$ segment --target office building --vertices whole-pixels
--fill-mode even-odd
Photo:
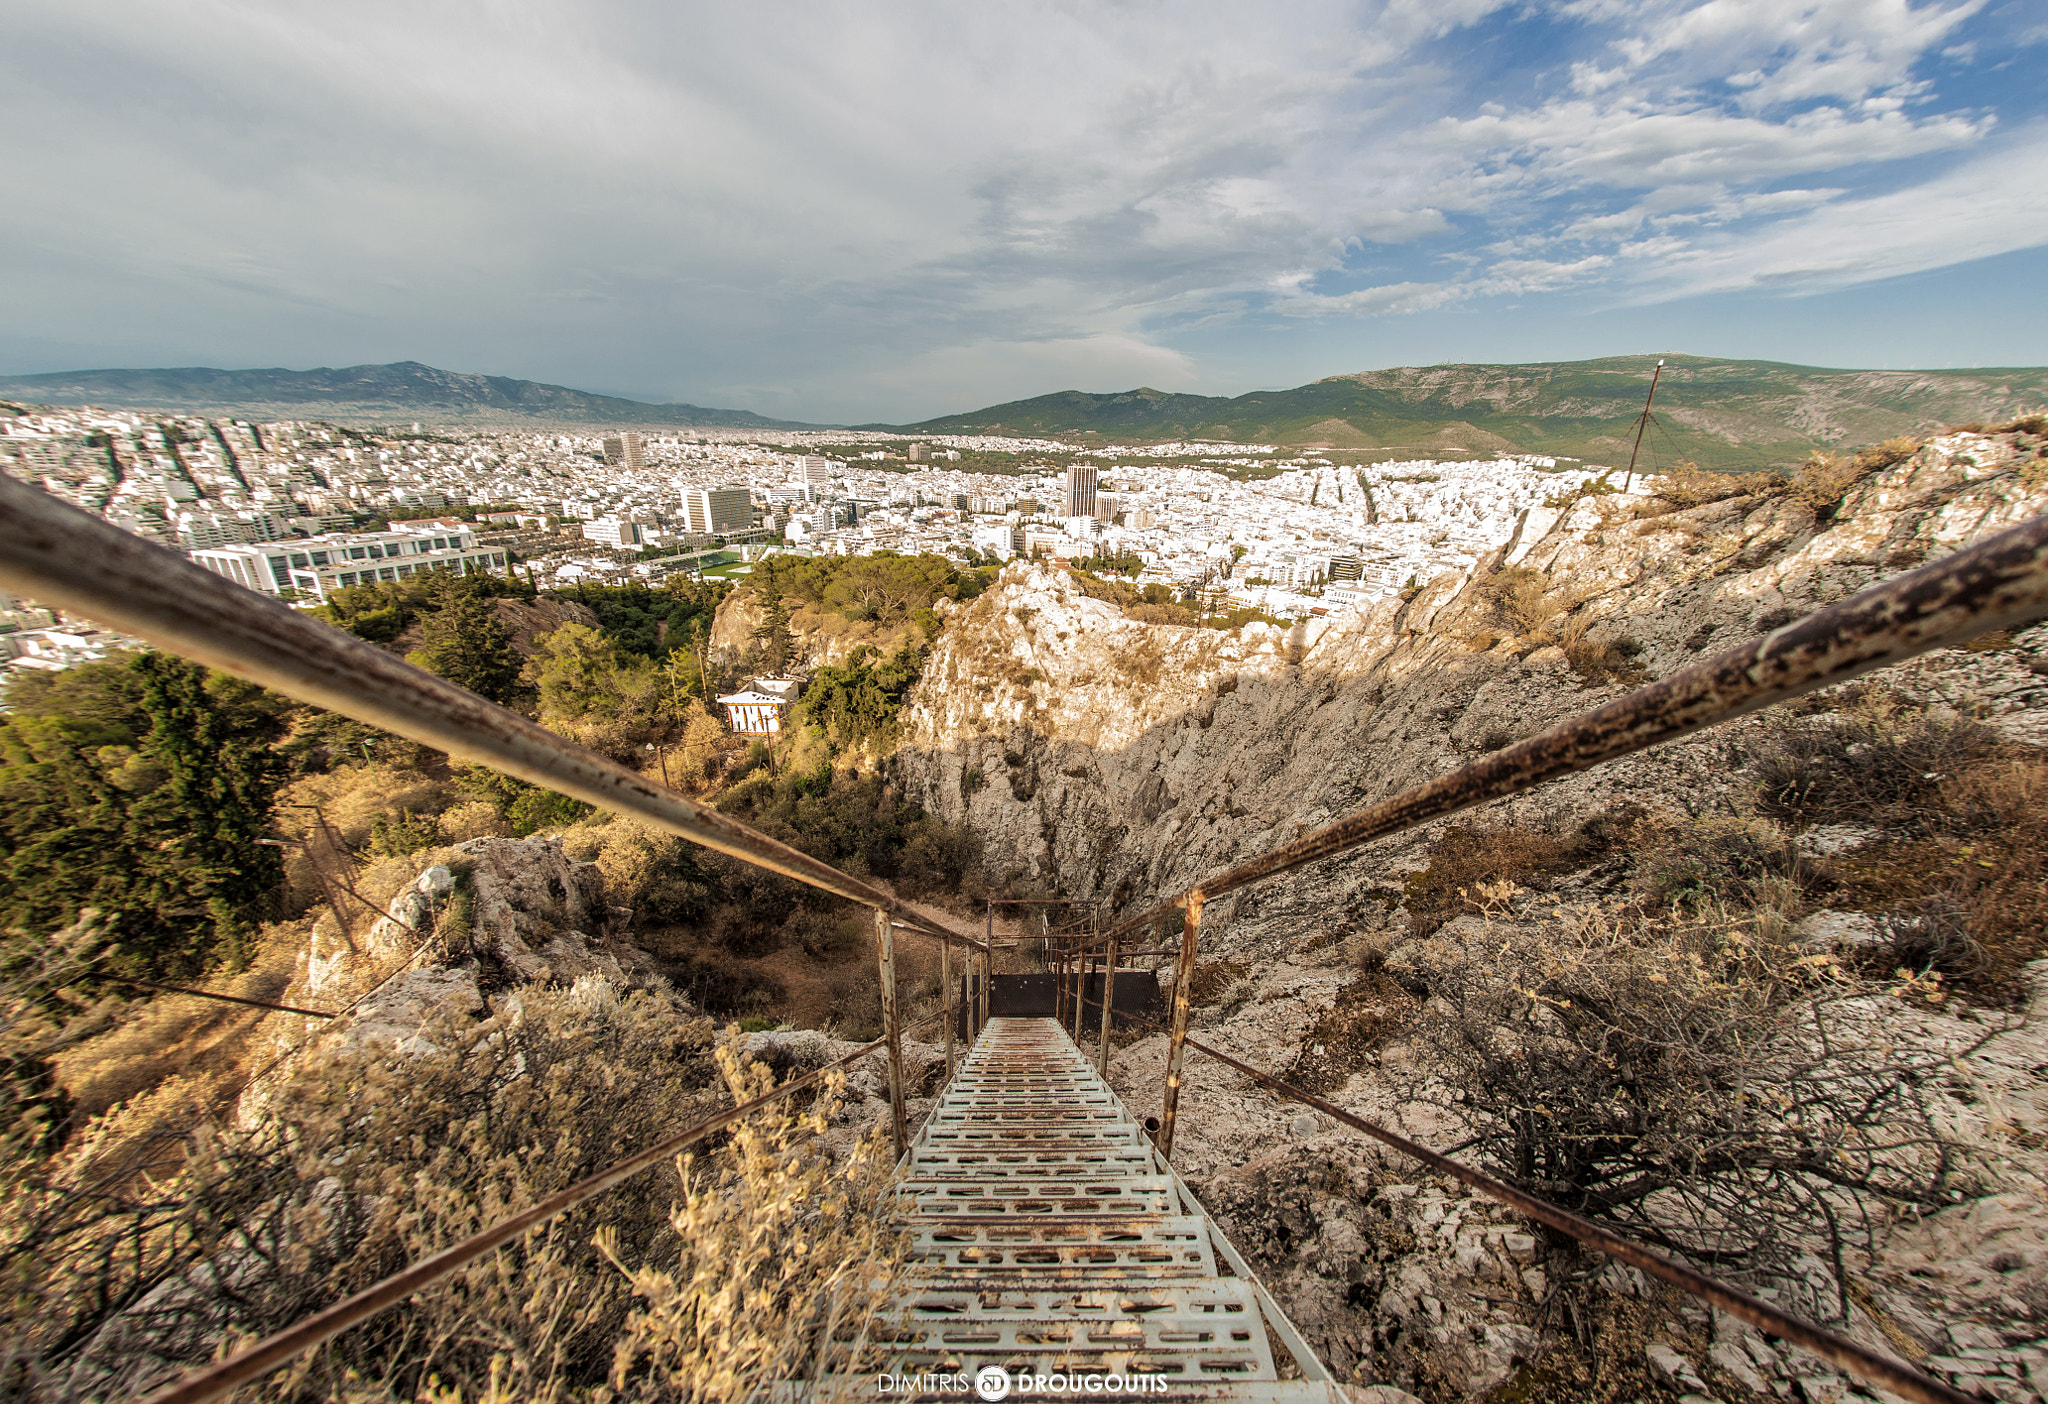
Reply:
[[[601,443],[606,463],[635,471],[645,468],[644,444],[641,434],[627,432],[616,436],[606,436]]]
[[[688,531],[718,535],[750,529],[753,525],[753,513],[750,490],[743,487],[685,490],[682,495],[683,512]]]
[[[624,549],[634,549],[644,543],[646,527],[643,523],[612,518],[602,518],[585,524],[582,528],[583,538],[603,545]]]
[[[291,590],[304,602],[323,603],[338,589],[381,581],[392,581],[438,570],[464,574],[504,571],[507,559],[504,550],[478,547],[473,532],[435,526],[411,529],[400,527],[377,533],[336,533],[283,544],[244,544],[192,551],[191,558],[202,566],[251,589],[274,596]]]
[[[798,459],[795,468],[795,480],[803,483],[821,485],[829,482],[833,476],[833,461],[821,456],[805,456]]]
[[[179,514],[175,522],[176,535],[181,546],[188,550],[215,548],[230,545],[280,540],[292,534],[285,521],[269,513],[260,511],[240,514],[203,513],[187,511]]]
[[[1069,465],[1066,471],[1065,509],[1061,515],[1066,518],[1095,517],[1096,501],[1099,470],[1093,465],[1075,463]]]

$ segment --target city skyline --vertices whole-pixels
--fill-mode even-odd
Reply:
[[[492,26],[450,6],[329,11],[217,1],[177,12],[123,3],[23,6],[7,56],[8,174],[27,199],[0,215],[0,244],[16,274],[0,374],[125,365],[341,365],[417,359],[660,402],[742,406],[785,420],[896,422],[1068,388],[1235,393],[1393,365],[1571,359],[1657,350],[1835,366],[2035,365],[2048,360],[2039,326],[2007,314],[2012,288],[2048,282],[2048,104],[2025,79],[2048,29],[2018,0],[1765,4],[1759,0],[1319,5],[1249,24],[1231,7],[1137,5],[1093,15],[1048,5],[931,18],[908,7],[807,6],[795,17],[542,2]]]

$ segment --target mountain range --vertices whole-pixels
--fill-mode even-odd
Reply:
[[[86,370],[0,378],[0,396],[44,404],[91,404],[127,408],[258,413],[280,419],[387,420],[395,416],[503,424],[540,420],[554,423],[790,429],[820,427],[768,418],[751,412],[680,404],[653,404],[522,379],[451,372],[411,361],[298,371],[283,369],[224,370],[208,368]]]
[[[1294,388],[1219,398],[1142,388],[1114,393],[1066,391],[906,425],[870,424],[861,428],[927,434],[991,434],[1120,440],[1215,439],[1422,456],[1519,450],[1606,463],[1627,460],[1657,357],[1645,355],[1567,362],[1406,367],[1330,377]],[[1651,425],[1643,438],[1644,467],[1656,469],[1686,459],[1721,470],[1790,465],[1816,449],[1855,446],[1952,424],[2003,420],[2048,405],[2048,369],[1850,370],[1672,355],[1665,357]],[[541,423],[787,429],[835,427],[772,419],[748,411],[650,403],[513,378],[466,374],[402,363],[304,371],[185,369],[79,371],[0,378],[0,396],[24,401],[364,421],[414,418],[502,428]]]
[[[989,433],[1154,439],[1197,438],[1430,454],[1522,450],[1608,463],[1628,457],[1655,366],[1663,360],[1652,424],[1643,440],[1644,463],[1658,468],[1685,458],[1719,470],[1794,464],[1811,452],[1928,431],[1949,424],[2001,420],[2048,404],[2048,369],[1937,370],[1835,370],[1770,362],[1645,355],[1572,362],[1408,367],[1331,377],[1295,388],[1225,398],[1171,393],[1147,388],[1112,394],[1061,392],[913,425],[924,433]]]

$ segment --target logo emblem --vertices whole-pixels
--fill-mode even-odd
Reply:
[[[977,1373],[973,1382],[977,1395],[981,1400],[990,1401],[1004,1400],[1012,1391],[1012,1381],[1007,1372],[999,1365],[985,1365]]]

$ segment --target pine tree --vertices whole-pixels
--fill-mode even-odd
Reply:
[[[765,608],[763,621],[753,632],[753,637],[762,644],[766,665],[771,672],[780,672],[787,666],[793,653],[793,642],[789,626],[790,620],[789,613],[780,594],[773,594]]]
[[[192,933],[183,954],[238,965],[247,959],[250,935],[283,875],[279,850],[256,842],[268,829],[270,809],[284,776],[284,765],[250,717],[236,715],[209,696],[207,669],[154,651],[139,656],[132,665],[144,680],[143,708],[151,726],[138,751],[143,761],[163,772],[161,782],[135,800],[128,812],[128,848],[137,883],[128,906],[143,908],[121,924],[123,943],[131,950],[148,935],[135,927],[154,918]]]
[[[422,618],[422,646],[406,656],[411,662],[498,704],[508,704],[518,693],[523,660],[512,645],[510,635],[497,620],[492,601],[452,577],[436,584],[437,608]]]

